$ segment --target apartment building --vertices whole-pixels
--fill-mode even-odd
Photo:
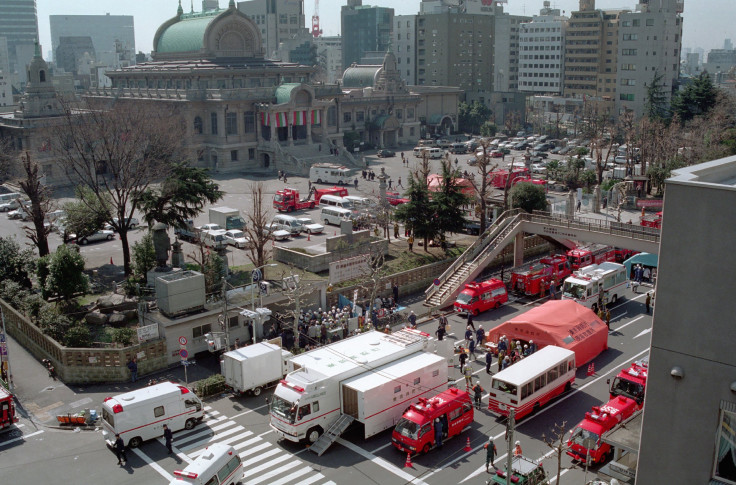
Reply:
[[[550,8],[550,2],[545,0],[543,8],[538,16],[533,17],[532,21],[520,24],[519,29],[519,66],[518,87],[519,91],[544,95],[561,95],[563,89],[565,34],[568,18],[560,15],[560,10]]]

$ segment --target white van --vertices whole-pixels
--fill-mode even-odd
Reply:
[[[165,382],[104,399],[102,405],[102,419],[103,437],[111,447],[118,433],[131,449],[137,447],[144,441],[163,436],[163,425],[166,424],[173,432],[183,429],[190,430],[205,417],[201,400],[187,387],[170,382]]]
[[[427,150],[428,154],[429,159],[439,159],[443,157],[444,153],[442,149],[438,148],[434,147],[436,148],[431,148]]]
[[[202,242],[206,247],[210,247],[216,249],[221,249],[227,247],[227,242],[225,238],[225,234],[227,231],[223,229],[218,229],[216,230],[205,230],[201,232],[200,238]]]
[[[285,215],[281,215],[279,214],[274,217],[272,224],[272,226],[276,226],[276,230],[283,230],[288,232],[292,235],[299,235],[302,230],[302,226],[296,217]]]
[[[325,225],[329,224],[336,225],[340,225],[342,220],[347,220],[352,219],[353,213],[350,209],[346,209],[337,207],[324,206],[321,211],[321,218],[325,223]]]
[[[413,155],[418,158],[421,158],[422,156],[422,151],[430,149],[427,147],[418,146],[413,149]]]
[[[354,208],[352,202],[348,199],[342,197],[330,195],[325,195],[320,198],[319,205],[322,206],[329,206],[338,207],[351,210]]]
[[[183,470],[177,470],[173,473],[176,479],[170,482],[170,485],[183,485],[187,484],[198,485],[234,485],[240,482],[244,477],[241,459],[233,446],[222,443],[212,443],[200,455]]]
[[[310,169],[309,180],[315,183],[322,183],[342,185],[350,183],[351,179],[350,171],[347,167],[336,164],[328,163],[318,163],[311,166]]]
[[[353,209],[358,210],[365,210],[373,208],[376,205],[373,200],[364,197],[356,196],[352,196],[348,195],[343,198],[351,202]]]

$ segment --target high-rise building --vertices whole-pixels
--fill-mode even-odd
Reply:
[[[29,64],[35,53],[35,43],[39,37],[36,4],[36,0],[2,0],[0,4],[0,37],[6,37],[7,43],[9,70],[18,74],[17,80],[23,84],[26,80],[26,65]]]
[[[134,25],[134,17],[127,15],[111,15],[53,15],[49,16],[52,47],[55,63],[59,64],[57,57],[59,48],[65,43],[64,37],[68,45],[70,38],[78,39],[71,46],[67,45],[63,49],[64,54],[68,56],[70,51],[76,51],[81,44],[80,38],[90,38],[93,48],[92,54],[97,62],[109,66],[115,66],[115,61],[117,57],[117,43],[127,52],[127,57],[134,60],[136,51]],[[72,73],[77,71],[67,69],[68,65],[65,70]]]
[[[366,52],[375,51],[386,52],[389,48],[393,23],[394,9],[390,8],[362,5],[362,0],[348,0],[348,4],[343,6],[341,11],[342,52],[343,66],[345,70],[354,63],[359,63]]]
[[[656,76],[661,78],[659,84],[666,101],[670,100],[673,88],[680,75],[680,68],[682,33],[682,20],[681,13],[682,3],[676,0],[663,0],[656,2],[641,0],[634,12],[622,12],[619,17],[618,42],[618,55],[615,84],[615,106],[619,115],[626,111],[633,111],[636,117],[642,116],[647,100],[647,90]]]
[[[336,83],[341,77],[343,72],[342,65],[342,40],[340,36],[321,36],[314,39],[317,50],[317,62],[321,69],[321,73],[317,73],[323,78],[317,78],[316,80],[329,83]]]
[[[522,23],[519,27],[519,64],[518,91],[531,93],[561,95],[563,85],[565,32],[568,18],[560,15],[560,9],[550,9],[550,1],[544,1],[545,7],[541,10],[539,15],[534,17],[531,22]]]
[[[408,85],[412,85],[416,84],[416,15],[401,15],[394,17],[391,45],[396,57],[398,69],[402,78]]]
[[[266,58],[275,58],[281,42],[296,36],[301,30],[306,30],[303,0],[248,0],[237,3],[237,8],[252,19],[258,26],[261,32]]]

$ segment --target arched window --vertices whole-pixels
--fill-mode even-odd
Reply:
[[[45,72],[44,70],[40,70],[39,73],[39,78],[41,83],[46,82],[46,77]]]
[[[194,119],[194,130],[195,134],[202,134],[203,132],[203,125],[202,118],[198,116],[197,115]]]

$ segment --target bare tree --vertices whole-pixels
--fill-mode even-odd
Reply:
[[[283,293],[290,302],[292,309],[291,311],[293,319],[293,331],[296,343],[298,343],[299,330],[298,328],[302,305],[306,302],[305,297],[311,294],[315,289],[315,285],[305,281],[303,277],[305,273],[303,270],[301,276],[295,274],[293,265],[290,265],[288,276],[285,270],[282,273],[282,280],[284,287]]]
[[[114,101],[108,104],[100,105],[83,104],[81,108],[65,103],[65,112],[59,124],[51,129],[53,149],[71,182],[88,187],[92,195],[102,203],[110,217],[109,223],[119,234],[122,242],[125,275],[132,273],[128,234],[132,217],[138,205],[137,197],[153,183],[169,174],[172,165],[185,159],[182,141],[185,130],[176,108],[169,105],[133,104],[122,101]],[[92,206],[92,201],[82,199],[82,203]]]
[[[30,153],[26,151],[22,159],[22,165],[25,177],[20,179],[18,183],[22,190],[31,202],[30,210],[30,214],[33,227],[25,226],[23,228],[27,236],[36,246],[41,257],[49,254],[48,236],[51,231],[51,227],[44,224],[46,216],[51,207],[51,194],[49,188],[43,184],[42,180],[43,176],[39,174],[39,165],[31,159]]]
[[[265,265],[271,255],[266,245],[271,241],[271,236],[267,231],[270,221],[270,214],[265,203],[264,187],[262,182],[251,182],[249,189],[253,206],[251,212],[245,214],[247,223],[244,230],[251,242],[249,248],[250,258],[255,267],[259,267]]]
[[[382,273],[382,269],[385,263],[385,255],[378,247],[374,245],[367,256],[366,265],[363,275],[363,288],[370,289],[369,306],[367,311],[370,312],[373,307],[378,291],[381,282],[383,278]],[[366,318],[372,317],[372,313],[367,313]]]
[[[492,164],[491,152],[492,150],[489,139],[481,139],[480,146],[482,150],[476,153],[476,171],[479,176],[477,179],[473,177],[469,179],[475,191],[478,198],[480,210],[480,230],[479,234],[483,234],[486,229],[486,221],[487,199],[490,191],[489,174],[497,168],[498,164]]]
[[[561,461],[567,450],[567,446],[564,439],[566,434],[566,420],[560,425],[555,423],[551,429],[552,434],[548,439],[543,433],[542,439],[547,446],[553,450],[557,460],[557,471],[556,484],[560,484],[561,473],[563,469]]]
[[[13,176],[15,166],[17,165],[16,161],[17,153],[14,148],[13,141],[10,137],[5,138],[0,138],[0,184]]]

